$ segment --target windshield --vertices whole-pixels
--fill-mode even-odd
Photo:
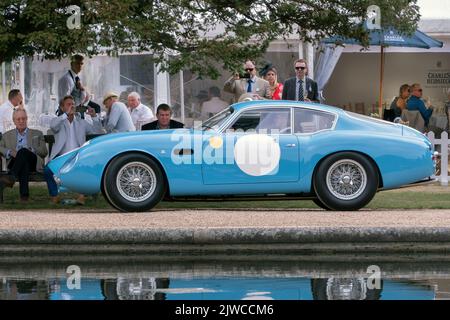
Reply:
[[[208,130],[217,130],[226,120],[233,112],[233,108],[229,107],[210,118],[205,121],[200,125],[195,129]]]

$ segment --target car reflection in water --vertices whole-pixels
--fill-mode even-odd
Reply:
[[[379,300],[381,297],[383,283],[382,279],[380,282],[380,288],[368,289],[367,282],[368,284],[368,279],[362,278],[330,278],[326,279],[311,279],[311,286],[314,300]]]
[[[0,299],[5,300],[138,300],[246,300],[364,300],[423,300],[434,299],[436,293],[433,286],[422,282],[403,280],[381,280],[379,289],[367,289],[367,278],[314,278],[316,279],[290,277],[286,278],[263,277],[259,278],[223,278],[219,279],[205,278],[176,278],[134,277],[126,278],[120,277],[116,279],[82,279],[80,289],[69,289],[65,278],[53,278],[46,280],[0,279]]]
[[[170,281],[169,278],[135,278],[131,279],[121,278],[116,279],[111,279],[101,280],[101,284],[102,292],[106,300],[166,300],[166,293],[157,290],[169,288]]]

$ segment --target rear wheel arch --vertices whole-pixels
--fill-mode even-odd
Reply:
[[[372,200],[380,186],[379,175],[379,170],[375,162],[369,157],[363,153],[350,151],[340,151],[331,154],[323,158],[317,165],[312,178],[312,188],[319,202],[319,206],[326,209],[339,210],[358,210],[364,207]]]
[[[372,157],[365,153],[359,151],[349,150],[342,150],[328,154],[320,159],[316,164],[313,173],[311,181],[311,191],[314,192],[314,188],[313,184],[314,178],[318,169],[323,162],[324,161],[331,156],[339,153],[350,152],[356,153],[361,155],[365,157],[370,161],[372,162],[372,164],[376,169],[378,175],[378,179],[379,183],[378,188],[382,188],[383,186],[383,181],[382,177],[381,172],[378,165],[374,159]]]

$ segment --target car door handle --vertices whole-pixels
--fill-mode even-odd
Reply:
[[[286,144],[285,146],[289,148],[296,147],[296,144],[292,143],[293,144]]]

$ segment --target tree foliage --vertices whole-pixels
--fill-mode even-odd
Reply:
[[[317,40],[327,36],[340,35],[358,39],[363,45],[367,45],[367,35],[358,22],[365,18],[368,6],[374,4],[381,8],[382,25],[395,27],[405,32],[412,32],[416,27],[419,17],[416,0],[316,0],[238,0],[234,1],[216,0],[93,0],[89,1],[43,0],[1,0],[0,7],[0,63],[21,56],[31,56],[38,54],[45,59],[60,59],[74,53],[82,53],[90,56],[102,53],[115,55],[126,52],[152,52],[156,61],[162,63],[165,69],[173,73],[186,67],[201,75],[206,74],[213,77],[219,74],[213,66],[220,61],[225,69],[233,70],[246,58],[256,58],[262,55],[271,41],[277,38],[295,37],[310,41]],[[71,4],[81,7],[81,29],[68,29],[66,22],[70,15],[65,9]]]

